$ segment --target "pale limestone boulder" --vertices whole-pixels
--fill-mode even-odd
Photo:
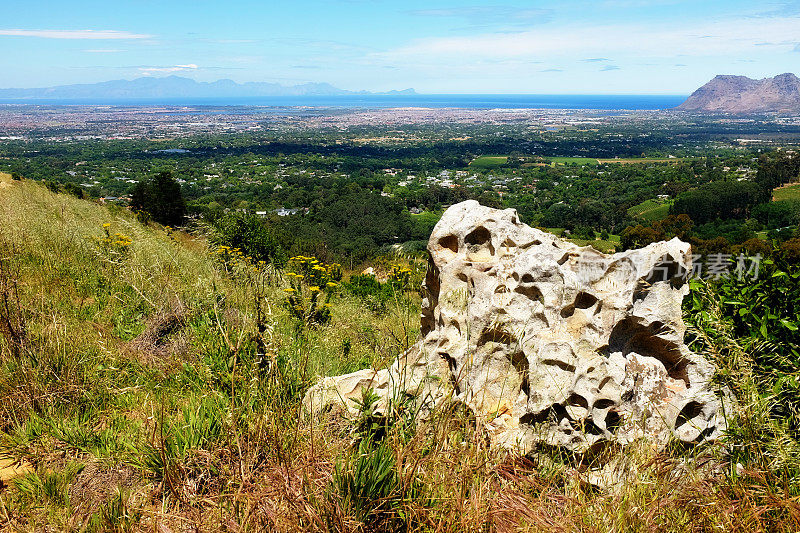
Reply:
[[[653,244],[641,249],[607,255],[588,247],[581,247],[521,223],[513,209],[495,210],[469,200],[448,208],[429,239],[430,262],[423,290],[421,340],[385,371],[366,370],[320,381],[305,397],[306,408],[313,413],[343,407],[351,415],[358,412],[353,399],[360,399],[362,387],[372,388],[382,397],[382,409],[391,399],[413,398],[424,412],[449,397],[467,404],[495,443],[527,453],[540,443],[579,452],[592,452],[611,442],[623,445],[644,438],[660,448],[672,438],[692,444],[715,438],[724,427],[720,401],[710,386],[714,366],[685,347],[681,303],[688,292],[687,273],[692,268],[689,245],[677,239]]]

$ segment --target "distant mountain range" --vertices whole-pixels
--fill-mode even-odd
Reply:
[[[770,112],[786,112],[795,113],[800,112],[800,79],[790,72],[770,78],[756,80],[743,76],[719,75],[693,93],[686,101],[675,109],[681,110],[740,114]]]
[[[327,83],[308,83],[292,86],[263,82],[248,82],[240,84],[228,79],[219,80],[214,82],[200,82],[187,78],[173,75],[166,77],[143,77],[132,80],[116,80],[98,83],[66,85],[44,88],[16,89],[18,88],[0,89],[0,99],[133,99],[184,98],[216,98],[282,96],[328,96],[370,94],[397,95],[416,94],[413,89],[380,93],[372,93],[364,91],[348,91],[337,88]]]

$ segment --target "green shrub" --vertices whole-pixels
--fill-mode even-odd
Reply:
[[[729,427],[724,438],[732,464],[771,472],[783,480],[795,494],[800,492],[800,361],[800,268],[764,259],[758,278],[730,276],[714,280],[691,280],[691,298],[685,301],[685,318],[695,336],[690,347],[696,351],[708,353],[715,359],[721,384],[733,392],[739,402],[734,413],[728,413]]]
[[[264,221],[254,214],[240,213],[234,213],[221,218],[216,225],[217,233],[215,240],[218,245],[241,250],[244,255],[257,262],[262,261],[280,266],[285,262],[285,254]]]

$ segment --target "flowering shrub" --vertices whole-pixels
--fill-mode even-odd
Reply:
[[[342,278],[342,274],[341,265],[336,263],[326,264],[313,257],[299,256],[295,256],[290,259],[287,265],[287,271],[291,274],[302,276],[303,281],[310,287],[316,286],[323,290],[328,291],[336,287]]]
[[[130,236],[120,233],[111,234],[110,230],[111,224],[109,223],[104,223],[102,227],[104,236],[98,239],[98,245],[105,255],[113,257],[114,256],[122,256],[128,253],[132,244],[132,240]]]
[[[407,267],[403,266],[394,265],[389,276],[388,281],[395,290],[406,290],[409,288],[411,280],[411,269]]]
[[[335,263],[331,264],[326,264],[313,257],[297,256],[290,259],[287,265],[287,274],[290,284],[289,288],[284,289],[287,294],[285,305],[290,312],[298,321],[298,326],[311,325],[323,325],[330,320],[331,312],[328,303],[332,294],[338,285],[342,277],[341,266]]]
[[[239,248],[231,248],[227,246],[220,246],[217,250],[216,254],[225,267],[229,268],[238,261],[245,261],[249,260]]]

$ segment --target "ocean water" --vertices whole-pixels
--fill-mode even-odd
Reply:
[[[509,109],[578,109],[617,110],[660,110],[675,107],[686,99],[686,95],[528,95],[419,94],[415,95],[355,95],[333,96],[283,96],[261,97],[201,98],[160,98],[37,99],[0,99],[0,104],[67,105],[107,105],[130,106],[164,105],[181,106],[249,106],[342,108],[346,109],[359,108],[423,107],[438,108],[452,107],[478,109],[504,108]]]

